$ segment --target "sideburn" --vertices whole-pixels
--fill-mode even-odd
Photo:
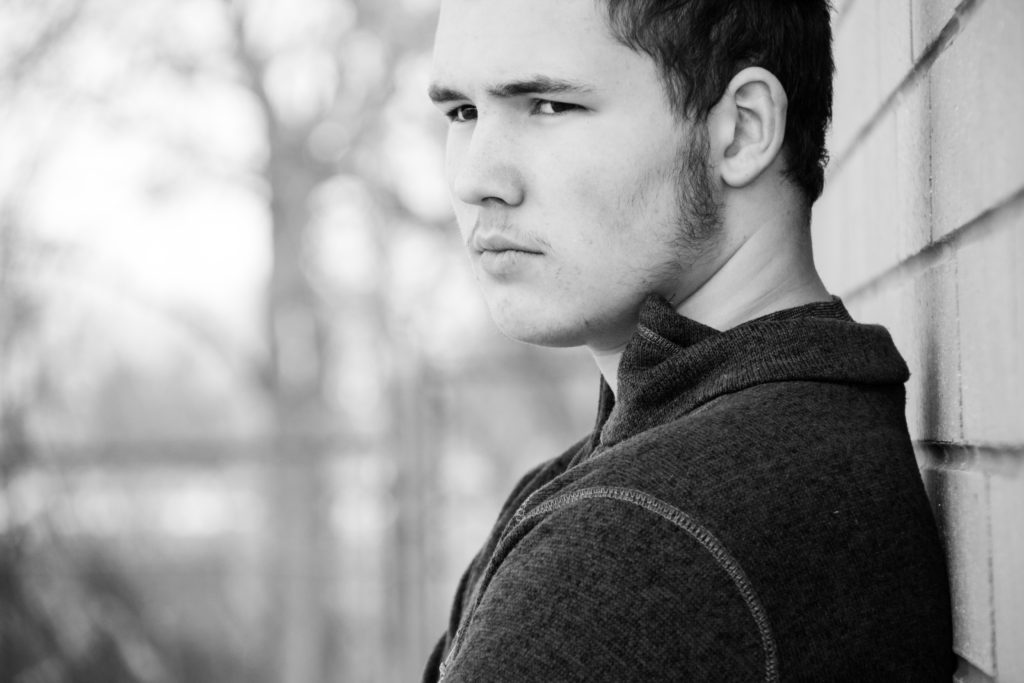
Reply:
[[[698,121],[691,128],[688,145],[681,153],[677,194],[681,223],[678,238],[681,246],[692,252],[701,253],[719,236],[722,224],[722,206],[719,192],[713,180],[709,164],[710,146],[707,128]]]

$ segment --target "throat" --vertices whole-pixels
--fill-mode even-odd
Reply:
[[[787,244],[785,239],[767,230],[756,233],[738,247],[704,283],[678,303],[676,309],[681,315],[718,330],[726,330],[745,322],[774,312],[807,304],[831,299],[814,266],[809,246]]]
[[[596,350],[591,347],[590,351],[600,372],[616,398],[618,397],[618,371],[624,348],[619,348],[609,351]]]

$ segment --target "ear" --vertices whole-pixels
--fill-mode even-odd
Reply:
[[[717,143],[713,146],[719,151],[718,168],[723,181],[729,186],[739,188],[753,182],[780,155],[785,134],[788,98],[781,84],[773,74],[760,67],[747,67],[734,76],[721,99],[712,110],[710,123]]]

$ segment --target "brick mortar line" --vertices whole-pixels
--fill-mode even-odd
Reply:
[[[1024,472],[1024,444],[993,445],[989,444],[960,444],[930,441],[914,441],[915,452],[919,459],[924,462],[925,468],[935,470],[969,471],[1006,476],[1012,478],[1019,478]]]
[[[856,150],[869,137],[885,118],[927,74],[939,56],[952,46],[958,35],[962,32],[967,20],[985,0],[962,0],[954,10],[951,17],[913,65],[908,73],[853,136],[827,167],[826,184],[838,176]]]
[[[1003,219],[1024,212],[1024,185],[1010,195],[949,233],[869,280],[839,294],[846,302],[853,302],[889,287],[901,280],[914,279],[933,267],[949,261],[961,249],[996,234],[1001,230],[1012,230],[1015,226],[1012,221]]]

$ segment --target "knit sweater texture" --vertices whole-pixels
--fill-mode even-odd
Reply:
[[[913,454],[904,417],[906,366],[884,328],[854,323],[838,299],[777,312],[721,333],[677,314],[665,300],[652,295],[642,306],[639,325],[620,362],[617,400],[603,381],[596,427],[588,437],[524,476],[505,504],[489,538],[460,581],[448,629],[429,660],[423,681],[452,683],[560,681],[949,681],[952,671],[950,603],[944,557]]]

